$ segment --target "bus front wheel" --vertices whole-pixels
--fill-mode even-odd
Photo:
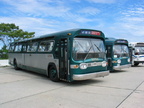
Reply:
[[[51,66],[49,69],[49,74],[50,80],[55,81],[53,82],[58,82],[59,80],[57,71],[55,67],[56,66]]]
[[[140,64],[138,63],[134,63],[134,66],[138,66]]]

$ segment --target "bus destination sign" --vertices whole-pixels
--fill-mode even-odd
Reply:
[[[81,34],[85,34],[92,35],[96,35],[100,36],[101,34],[101,32],[95,31],[82,30],[80,33]]]
[[[116,43],[128,43],[128,41],[126,40],[117,40]]]

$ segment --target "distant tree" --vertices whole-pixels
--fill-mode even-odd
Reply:
[[[3,44],[4,47],[6,47],[10,44],[9,43],[25,39],[34,37],[35,32],[30,32],[24,31],[14,24],[12,23],[13,24],[6,23],[8,24],[4,23],[1,23],[0,26],[0,40]]]
[[[8,59],[8,53],[7,55],[8,51],[7,46],[3,46],[1,50],[0,48],[0,59]]]

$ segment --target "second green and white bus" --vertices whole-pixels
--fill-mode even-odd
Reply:
[[[70,82],[72,81],[79,80],[84,80],[93,78],[98,77],[103,77],[109,75],[109,71],[107,69],[107,65],[105,47],[105,37],[103,33],[101,31],[88,29],[71,29],[73,30],[61,31],[63,32],[54,33],[27,40],[16,42],[14,42],[10,44],[9,57],[9,63],[14,66],[15,69],[19,69],[19,68],[28,70],[40,73],[49,76],[52,81],[57,81],[62,80]]]
[[[130,57],[128,45],[128,41],[124,39],[107,38],[106,38],[106,46],[107,52],[108,66],[108,70],[112,71],[121,69],[131,67]]]

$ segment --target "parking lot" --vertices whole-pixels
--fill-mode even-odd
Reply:
[[[80,81],[69,83],[61,81],[56,83],[51,81],[45,76],[31,72],[22,70],[14,70],[12,66],[4,67],[0,67],[0,108],[144,108],[144,64],[142,64],[137,67],[133,67],[113,72],[108,76],[103,78],[97,78],[84,81]]]

